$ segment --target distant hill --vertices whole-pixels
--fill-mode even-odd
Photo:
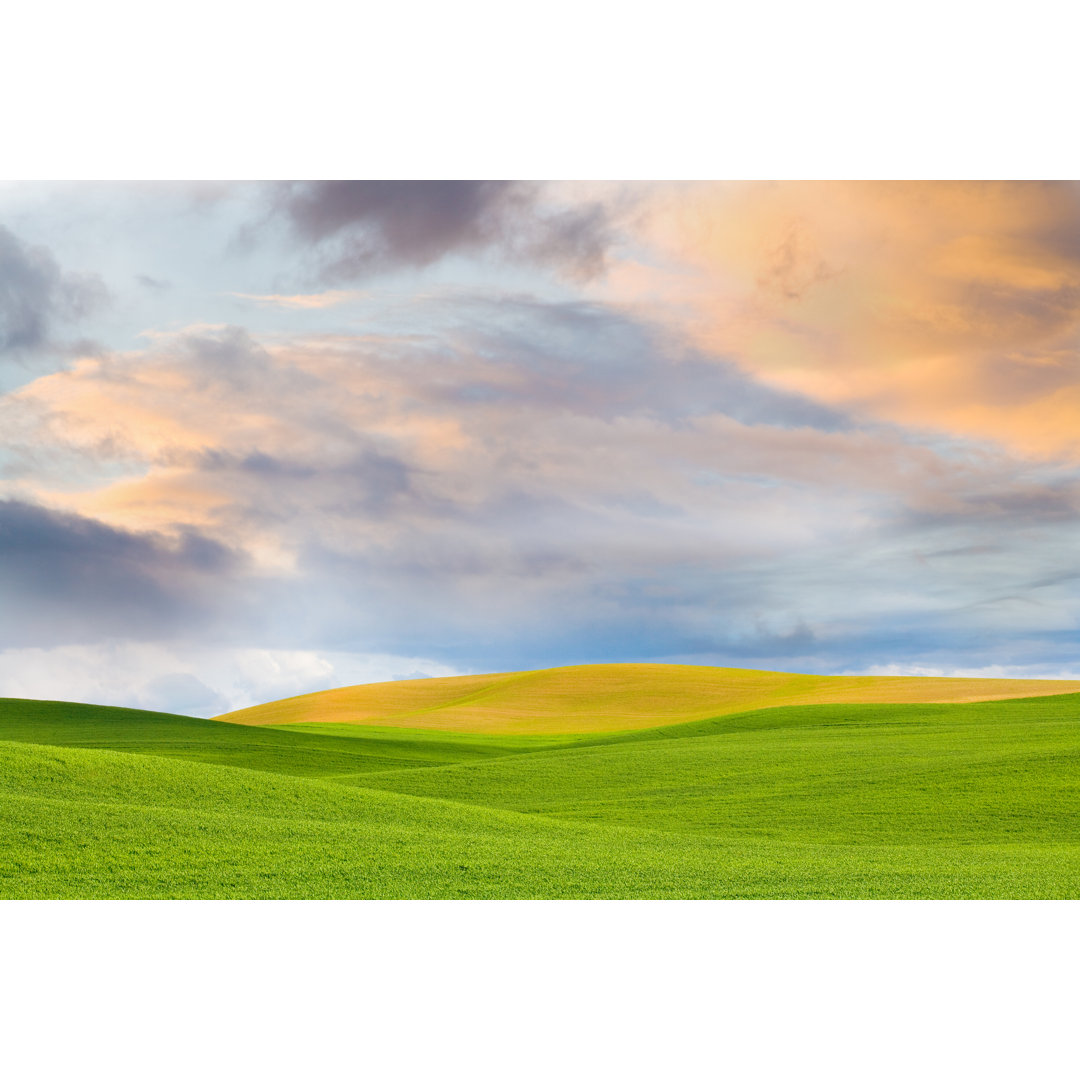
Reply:
[[[399,681],[338,688],[285,699],[228,713],[214,719],[245,725],[356,724],[495,734],[556,734],[625,731],[688,722],[764,708],[811,704],[958,703],[1037,697],[1080,692],[1080,681],[872,676],[826,676],[690,665],[644,664],[605,664],[564,667],[532,671]]]

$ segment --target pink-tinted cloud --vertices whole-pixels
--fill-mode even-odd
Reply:
[[[980,439],[999,440],[1022,454],[1075,459],[1080,452],[1080,187],[1064,183],[826,183],[697,184],[663,189],[653,196],[647,257],[614,267],[605,291],[626,302],[649,305],[656,317],[680,325],[711,351],[735,359],[762,379],[863,414]]]

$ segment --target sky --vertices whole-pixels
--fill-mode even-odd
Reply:
[[[0,184],[0,695],[81,700],[210,715],[265,700],[349,683],[598,662],[659,661],[814,672],[1078,677],[1080,506],[1080,186],[1067,183],[852,182],[365,182]]]

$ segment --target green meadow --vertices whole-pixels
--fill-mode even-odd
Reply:
[[[88,705],[0,699],[0,896],[7,898],[443,898],[714,898],[731,897],[812,898],[1064,898],[1080,896],[1080,694],[965,703],[843,703],[784,705],[630,730],[529,735],[333,722],[260,726]]]

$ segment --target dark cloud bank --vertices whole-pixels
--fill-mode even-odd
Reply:
[[[236,599],[230,581],[244,565],[241,557],[215,541],[190,531],[175,542],[154,535],[126,532],[78,515],[59,513],[19,500],[1,500],[0,505],[0,647],[49,646],[99,641],[110,638],[158,641],[201,630],[230,617],[229,604]]]
[[[272,215],[284,219],[296,241],[316,249],[323,281],[336,282],[365,278],[377,272],[404,267],[424,268],[451,253],[485,254],[544,264],[575,277],[590,277],[600,272],[615,231],[612,208],[598,203],[556,208],[544,201],[542,185],[517,181],[321,181],[277,185],[271,190]]]

